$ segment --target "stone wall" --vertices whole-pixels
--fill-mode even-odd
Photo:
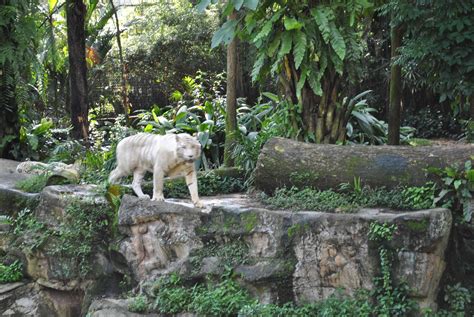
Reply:
[[[143,283],[177,271],[186,279],[197,279],[206,275],[221,275],[225,265],[230,263],[241,276],[241,282],[264,302],[285,302],[292,299],[298,302],[316,301],[326,298],[341,287],[350,295],[358,289],[373,289],[373,277],[378,273],[378,257],[376,248],[368,239],[369,224],[373,222],[397,224],[398,229],[391,244],[398,252],[394,270],[396,281],[405,280],[413,290],[411,295],[423,307],[434,307],[439,283],[445,268],[444,255],[448,241],[452,221],[449,210],[439,209],[401,213],[377,209],[365,209],[355,214],[341,214],[314,212],[292,212],[269,210],[253,205],[251,200],[243,196],[225,196],[205,201],[208,207],[208,214],[183,203],[152,202],[125,195],[119,213],[120,230],[128,237],[121,242],[120,249],[132,269],[135,278]],[[228,259],[224,251],[229,248],[244,249],[239,259]]]

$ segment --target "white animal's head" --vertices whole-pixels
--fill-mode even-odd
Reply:
[[[176,135],[177,149],[177,154],[178,158],[190,163],[198,159],[201,154],[201,146],[198,140],[194,137],[188,134],[183,133]]]

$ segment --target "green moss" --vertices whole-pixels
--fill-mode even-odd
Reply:
[[[408,139],[408,144],[412,146],[428,146],[432,145],[432,142],[430,140],[419,138],[413,138],[409,140]]]
[[[299,236],[304,234],[305,232],[309,230],[309,225],[306,223],[302,225],[303,224],[296,223],[289,227],[287,230],[288,237],[291,238],[295,236]]]
[[[257,226],[258,222],[258,217],[256,213],[254,212],[250,212],[241,215],[241,220],[246,232],[250,232]]]
[[[17,182],[15,186],[17,188],[23,191],[30,193],[38,193],[43,190],[44,187],[46,187],[50,175],[49,173],[45,173],[43,174],[35,175],[31,177]]]
[[[201,268],[203,259],[209,257],[217,257],[221,260],[221,264],[224,267],[232,267],[238,264],[247,264],[249,259],[248,258],[248,251],[249,249],[246,243],[240,239],[234,239],[226,243],[219,243],[213,240],[206,242],[203,248],[195,250],[191,253],[191,260],[192,270],[195,274],[199,272]]]
[[[421,220],[411,220],[406,222],[406,226],[412,231],[419,232],[423,232],[427,230],[429,226],[429,222],[427,219],[423,219]]]
[[[367,165],[365,158],[358,156],[351,156],[347,161],[346,166],[347,175],[348,174],[356,175],[355,173],[359,167]]]
[[[314,183],[319,178],[319,174],[315,172],[305,171],[307,172],[292,172],[289,177],[290,181],[291,182],[298,185],[303,185],[309,183]]]

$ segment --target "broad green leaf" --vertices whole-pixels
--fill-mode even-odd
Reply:
[[[91,17],[93,13],[97,6],[98,2],[98,0],[90,0],[88,5],[87,8],[85,19],[85,20],[86,26],[90,20]]]
[[[144,129],[144,132],[152,132],[153,130],[153,125],[149,124],[147,124]]]
[[[272,57],[276,54],[275,53],[279,46],[281,41],[281,33],[278,33],[270,44],[267,49],[267,56]]]
[[[472,169],[472,164],[471,160],[467,160],[464,165],[465,170],[467,171]]]
[[[338,74],[342,75],[343,71],[343,67],[344,65],[342,60],[341,60],[337,54],[329,54],[330,60],[332,61],[334,68]]]
[[[284,32],[282,37],[282,41],[280,50],[278,54],[278,60],[280,60],[291,51],[292,43],[292,33],[290,32]]]
[[[232,40],[234,37],[235,33],[235,29],[237,25],[238,22],[235,20],[229,20],[224,23],[221,27],[214,35],[212,39],[211,45],[211,49],[217,47],[220,43],[229,44]]]
[[[175,122],[177,123],[180,122],[186,118],[187,114],[187,112],[181,112],[177,114],[175,118]]]
[[[50,15],[54,10],[57,4],[58,0],[48,0],[49,11]]]
[[[294,35],[293,38],[293,42],[295,43],[293,53],[294,57],[294,61],[296,69],[300,69],[299,68],[304,57],[305,56],[306,48],[307,41],[306,36],[303,32],[298,30]]]
[[[300,103],[301,103],[301,92],[303,88],[305,83],[306,83],[306,79],[309,71],[305,70],[301,72],[300,78],[297,84],[296,91],[297,98]]]
[[[211,2],[211,0],[201,0],[196,6],[196,10],[197,8],[198,12],[202,12],[208,7]]]
[[[316,95],[321,96],[323,94],[321,85],[320,80],[317,75],[318,74],[313,74],[313,72],[312,71],[308,77],[308,82],[311,88]]]
[[[238,11],[242,6],[244,2],[244,0],[234,0],[233,3],[234,8]]]
[[[467,201],[463,201],[463,215],[464,221],[468,223],[471,221],[472,217],[472,213],[474,212],[473,207],[474,207],[470,202],[466,200]]]
[[[37,136],[32,134],[28,134],[27,136],[28,142],[32,150],[35,151],[38,149],[39,141],[39,140]]]
[[[273,23],[271,20],[267,20],[269,21],[266,21],[261,30],[258,34],[254,37],[253,42],[254,43],[258,41],[263,39],[268,36],[268,35],[272,29]]]
[[[257,7],[259,3],[259,0],[244,0],[244,4],[243,5],[249,9],[251,10],[255,10]]]
[[[284,26],[287,31],[294,30],[300,30],[303,26],[304,24],[300,22],[296,19],[292,17],[289,17],[285,16],[284,19]]]
[[[271,100],[275,102],[279,102],[279,100],[280,100],[278,96],[272,93],[268,92],[263,92],[262,95],[263,95]]]
[[[444,180],[445,185],[449,185],[448,186],[452,184],[454,180],[454,178],[450,177],[445,177]]]
[[[334,50],[342,62],[344,60],[346,52],[346,45],[344,40],[336,25],[334,23],[330,23],[331,45]]]
[[[470,169],[472,170],[468,170],[466,173],[466,178],[469,182],[474,183],[474,170]]]
[[[265,61],[265,55],[262,51],[258,56],[254,64],[251,75],[252,79],[252,80],[254,83],[257,79],[260,73],[261,68],[262,68]]]
[[[311,10],[311,14],[315,20],[322,35],[323,39],[326,44],[330,43],[331,36],[331,32],[329,24],[329,20],[328,18],[330,9],[326,8],[327,7],[318,6],[318,7]]]
[[[455,180],[453,184],[454,184],[454,188],[457,190],[462,184],[462,181],[460,180]]]

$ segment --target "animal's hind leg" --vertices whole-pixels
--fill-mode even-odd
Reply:
[[[132,188],[138,197],[142,199],[147,198],[149,199],[151,197],[148,195],[144,194],[141,187],[141,183],[145,174],[145,171],[137,170],[135,171],[134,172],[133,177]]]
[[[154,182],[153,191],[153,196],[152,200],[157,201],[164,201],[163,191],[164,173],[162,169],[158,167],[159,168],[155,167],[153,173],[153,184]]]

